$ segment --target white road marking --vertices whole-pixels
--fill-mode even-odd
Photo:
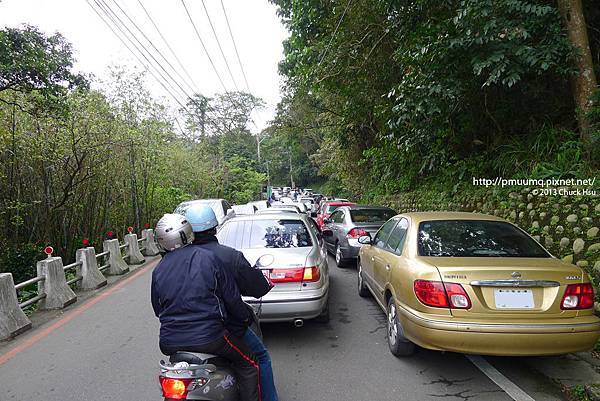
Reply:
[[[517,401],[535,401],[535,400],[514,383],[506,377],[481,356],[475,355],[465,355],[468,359],[488,377],[514,400]]]

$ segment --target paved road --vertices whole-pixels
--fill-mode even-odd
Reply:
[[[464,355],[420,350],[412,358],[398,359],[389,353],[385,339],[385,316],[373,300],[358,298],[355,287],[356,269],[338,269],[330,259],[332,320],[329,324],[308,323],[302,328],[294,328],[287,324],[263,325],[265,341],[271,352],[281,400],[323,401],[476,400],[508,400],[512,399],[480,371]],[[109,295],[92,298],[92,304],[84,302],[68,310],[60,320],[51,321],[21,337],[13,343],[0,347],[0,401],[73,401],[120,400],[143,401],[161,400],[157,383],[157,363],[162,357],[157,346],[158,323],[153,315],[149,301],[150,267],[100,293]],[[554,400],[562,398],[560,393],[544,379],[532,372],[516,358],[495,358],[492,363],[536,400]],[[2,357],[16,348],[23,349],[3,364]]]

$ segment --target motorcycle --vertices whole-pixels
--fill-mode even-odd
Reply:
[[[163,395],[165,401],[182,400],[223,401],[237,401],[239,397],[238,388],[234,373],[226,359],[211,354],[191,352],[177,352],[169,357],[169,362],[160,361],[160,371],[159,380]],[[247,305],[252,318],[250,327],[262,340],[262,334],[258,318],[253,308]],[[256,262],[255,267],[260,269],[269,266],[273,261],[273,255],[262,255]]]

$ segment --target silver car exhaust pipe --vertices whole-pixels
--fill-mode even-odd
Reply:
[[[299,327],[303,327],[304,323],[304,320],[302,319],[295,319],[293,322],[294,327],[301,328]]]

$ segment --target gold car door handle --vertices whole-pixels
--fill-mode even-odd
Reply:
[[[385,267],[386,271],[389,271],[391,267],[389,264],[386,264]]]

